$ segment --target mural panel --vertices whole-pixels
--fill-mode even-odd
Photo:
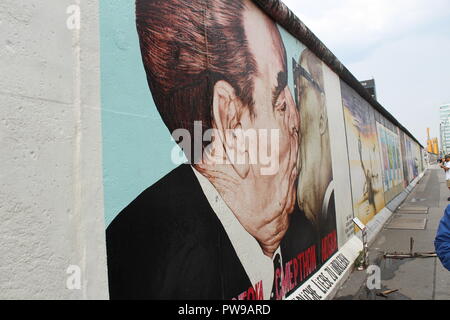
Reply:
[[[110,297],[114,299],[235,299],[244,300],[283,299],[304,283],[337,252],[336,216],[328,120],[323,80],[323,62],[280,27],[249,0],[218,1],[176,0],[137,0],[135,5],[101,2],[102,48],[102,90],[106,232]]]
[[[386,202],[389,202],[403,190],[403,171],[400,147],[400,140],[398,134],[394,132],[377,122],[377,128],[383,167],[383,183],[385,194],[385,198]]]
[[[282,19],[285,27],[302,25],[279,1],[258,2],[260,7],[249,0],[164,0],[100,2],[104,198],[110,298],[115,299],[220,299],[255,300],[292,298],[315,299],[325,295],[350,266],[349,252],[358,250],[358,240],[353,235],[353,214],[367,223],[405,186],[422,170],[420,148],[413,140],[383,119],[374,108],[334,74],[308,49],[261,10],[272,8],[275,19]],[[342,164],[347,165],[347,157],[332,158],[330,136],[334,138],[333,148],[339,145],[348,156],[349,172],[342,173]],[[337,213],[335,191],[340,192]]]
[[[385,207],[382,167],[380,160],[380,152],[378,142],[377,130],[373,108],[352,89],[348,85],[341,81],[342,96],[346,128],[349,160],[351,179],[354,215],[366,224],[381,210]]]
[[[401,155],[403,167],[403,173],[404,181],[403,185],[406,189],[410,181],[410,173],[407,159],[407,155],[406,136],[403,132],[400,132]]]

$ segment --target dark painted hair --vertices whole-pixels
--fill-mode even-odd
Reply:
[[[136,22],[143,62],[147,76],[148,83],[157,108],[170,132],[180,128],[189,130],[193,136],[194,121],[202,121],[204,130],[211,128],[212,122],[212,107],[214,86],[217,81],[224,80],[231,84],[244,106],[250,107],[253,114],[253,98],[254,84],[253,77],[257,71],[257,66],[254,58],[249,49],[243,25],[243,12],[245,8],[245,0],[136,0]]]

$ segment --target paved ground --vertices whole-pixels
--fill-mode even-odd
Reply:
[[[404,252],[410,253],[410,238],[414,239],[414,252],[434,252],[434,240],[439,223],[446,207],[450,203],[447,199],[450,195],[447,188],[443,171],[436,166],[426,171],[424,177],[409,196],[384,227],[371,247],[369,255],[370,264],[379,266],[381,270],[382,285],[381,290],[369,290],[366,285],[367,276],[366,272],[355,271],[350,278],[339,291],[335,299],[340,300],[450,300],[450,272],[445,269],[437,258],[424,258],[397,260],[384,258],[384,253]],[[426,230],[406,230],[388,229],[389,222],[401,215],[413,218],[427,218]],[[399,289],[385,298],[376,294],[389,289]],[[422,208],[428,208],[428,214],[413,214],[414,210]],[[410,208],[410,213],[406,213],[400,208]]]

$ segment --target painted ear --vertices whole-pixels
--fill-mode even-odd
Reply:
[[[250,169],[248,157],[248,152],[244,135],[240,122],[240,102],[236,95],[233,87],[227,81],[218,81],[214,86],[213,109],[213,122],[217,130],[227,157],[237,174],[243,179],[247,177]]]
[[[320,119],[319,126],[320,134],[323,135],[327,132],[328,126],[328,119],[325,101],[325,97],[323,93],[321,95],[321,101],[322,101],[320,109]]]

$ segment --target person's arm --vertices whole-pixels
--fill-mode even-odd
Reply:
[[[445,214],[440,223],[440,225],[436,236],[435,243],[436,252],[439,258],[446,269],[450,271],[450,205],[446,208]]]

